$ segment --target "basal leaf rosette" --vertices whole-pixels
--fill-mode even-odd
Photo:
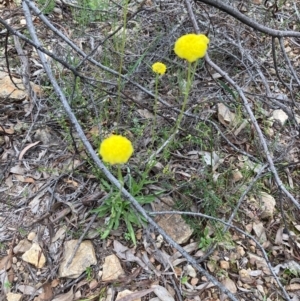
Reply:
[[[208,46],[209,42],[209,38],[203,34],[186,34],[177,39],[176,43],[175,41],[174,51],[179,58],[185,59],[190,63],[194,62],[199,59],[204,57],[207,51]]]
[[[101,144],[100,143],[99,153],[101,156],[104,162],[108,163],[112,165],[118,164],[122,164],[127,163],[129,159],[133,153],[134,150],[131,142],[127,138],[120,135],[111,135],[111,136],[103,140]]]

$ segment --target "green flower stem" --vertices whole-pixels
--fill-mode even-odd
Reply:
[[[121,185],[120,188],[120,194],[121,196],[121,191],[124,186],[124,182],[121,170],[121,166],[122,165],[118,164],[118,179]]]
[[[178,118],[176,122],[175,128],[175,132],[177,132],[180,126],[184,113],[186,105],[188,100],[189,92],[190,92],[193,80],[197,65],[197,61],[196,61],[194,66],[194,70],[192,67],[192,63],[190,62],[188,62],[188,66],[187,81],[185,89],[186,90],[182,93],[184,94],[184,98],[181,110]]]
[[[120,115],[121,107],[121,96],[122,76],[122,71],[124,58],[124,54],[126,41],[127,18],[128,12],[128,6],[129,0],[126,0],[124,5],[123,14],[123,26],[121,40],[120,58],[119,73],[118,79],[117,81],[118,85],[117,96],[117,129],[119,129],[120,119],[121,113]]]
[[[184,112],[188,99],[188,97],[190,90],[192,82],[191,81],[191,64],[189,61],[188,66],[187,82],[186,85],[184,93],[183,91],[184,97],[184,98],[181,110],[178,118],[177,119],[175,127],[176,132],[179,128],[182,120]]]
[[[156,123],[157,115],[157,104],[158,88],[158,84],[159,74],[156,74],[155,81],[155,91],[154,108],[154,119],[152,127],[152,147],[153,147],[155,136],[154,138],[155,132]]]

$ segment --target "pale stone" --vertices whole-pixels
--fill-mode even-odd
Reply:
[[[41,248],[37,243],[33,243],[30,249],[27,251],[22,255],[22,259],[27,262],[32,264],[38,268],[43,268],[46,262],[46,259],[43,253]]]
[[[232,172],[232,177],[234,182],[240,181],[243,177],[242,173],[237,169]]]
[[[21,79],[16,78],[12,78],[16,86],[13,84],[10,78],[7,74],[6,72],[1,72],[0,70],[0,100],[4,99],[4,100],[8,99],[11,100],[21,101],[25,99],[28,95],[26,90],[25,89]],[[31,85],[33,89],[37,94],[41,93],[40,87],[34,84],[32,82]]]
[[[249,277],[249,272],[247,270],[243,269],[242,268],[239,272],[239,276],[243,278],[248,277]]]
[[[36,233],[34,232],[30,232],[27,237],[27,238],[29,241],[33,241],[35,239],[36,235]]]
[[[230,265],[228,264],[230,263],[224,260],[223,260],[221,261],[220,262],[220,268],[223,269],[227,269],[225,270],[229,269]]]
[[[24,253],[30,249],[31,245],[31,243],[26,239],[22,240],[13,248],[14,255],[15,254],[20,254]]]
[[[89,283],[89,288],[92,290],[96,289],[98,285],[98,281],[94,279]]]
[[[181,215],[176,214],[168,215],[161,215],[156,217],[155,220],[160,227],[175,241],[179,244],[186,243],[189,239],[193,233],[193,229],[185,222]],[[153,204],[154,211],[168,211],[172,210],[172,206],[175,204],[171,197],[162,197],[163,202]]]
[[[6,294],[7,301],[20,301],[22,297],[22,295],[20,294],[12,293],[10,292]]]
[[[127,290],[122,291],[117,294],[116,301],[120,299],[133,293],[132,291],[125,289]],[[136,298],[138,299],[132,299],[132,301],[141,301],[141,298]]]
[[[216,268],[216,266],[214,262],[208,262],[207,264],[207,268],[208,268],[210,272],[214,272]]]
[[[196,286],[199,281],[199,279],[197,278],[192,278],[191,281],[191,285]]]
[[[273,217],[274,212],[276,203],[274,197],[264,192],[262,192],[260,193],[261,207],[262,212],[260,216],[260,217],[264,219]]]
[[[184,270],[185,270],[186,274],[191,277],[194,278],[195,278],[197,274],[195,270],[191,265],[187,265]]]
[[[112,280],[116,280],[119,276],[124,275],[124,271],[117,256],[113,254],[114,255],[107,256],[105,259],[105,261],[103,267],[103,271],[102,280],[105,281]]]
[[[278,121],[283,125],[286,121],[288,119],[288,115],[281,109],[277,109],[279,110],[274,110],[272,114],[273,118]]]
[[[237,253],[241,256],[244,256],[245,255],[245,251],[243,247],[241,246],[237,246],[236,249]]]
[[[245,283],[249,283],[253,280],[252,279],[250,275],[248,270],[242,269],[239,272],[239,274],[241,282]]]
[[[237,292],[237,288],[235,284],[230,278],[227,278],[223,280],[222,283],[231,293],[235,294]]]
[[[94,248],[91,241],[87,240],[82,242],[79,247],[72,261],[68,267],[66,265],[69,260],[73,254],[75,248],[79,240],[71,240],[64,243],[64,248],[63,259],[59,268],[59,277],[78,278],[86,269],[88,267],[97,263],[97,260],[95,254]]]

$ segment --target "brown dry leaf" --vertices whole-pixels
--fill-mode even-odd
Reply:
[[[142,297],[148,294],[149,294],[155,290],[152,288],[150,289],[146,289],[141,291],[135,292],[131,292],[130,290],[126,290],[119,292],[117,296],[116,301],[140,301]]]
[[[254,265],[255,264],[257,268],[257,269],[261,269],[266,275],[270,275],[271,273],[270,269],[269,268],[265,259],[259,256],[249,252],[249,256],[250,264]]]
[[[14,277],[15,275],[13,269],[9,269],[7,272],[7,277],[9,282],[12,283],[14,281]]]
[[[226,127],[233,125],[234,125],[235,120],[236,118],[235,114],[230,111],[229,108],[222,103],[218,103],[218,120]]]
[[[146,109],[138,109],[137,111],[140,115],[142,117],[147,119],[151,119],[155,117],[154,116],[151,112]]]
[[[299,290],[300,290],[300,283],[293,283],[291,284],[286,286],[286,290],[290,291]]]
[[[280,227],[277,231],[275,240],[275,244],[277,245],[281,245],[283,242],[282,236],[283,234],[284,227]]]
[[[295,228],[299,231],[300,231],[300,225],[295,222],[292,222]]]
[[[15,166],[10,169],[10,173],[21,175],[23,175],[25,172],[23,168],[19,165],[17,165]]]
[[[10,134],[8,135],[14,134],[14,128],[12,126],[9,128],[3,127],[5,126],[0,126],[0,133],[3,134]]]
[[[171,294],[163,287],[158,285],[153,285],[150,287],[154,289],[154,292],[157,296],[160,299],[164,301],[175,301]]]
[[[51,286],[53,288],[57,287],[60,283],[60,280],[58,279],[54,279],[53,281],[52,279]]]
[[[99,136],[99,127],[98,126],[94,126],[89,130],[88,134],[90,134],[92,136]]]
[[[23,157],[28,150],[36,145],[40,143],[40,141],[38,141],[33,143],[32,143],[28,145],[20,152],[19,156],[18,160],[19,159],[20,162],[23,158]]]
[[[134,250],[130,249],[127,247],[121,244],[119,241],[115,240],[114,241],[114,251],[115,251],[117,256],[121,259],[125,259],[126,261],[135,262],[139,264],[143,269],[148,270],[150,270],[149,269],[145,263],[138,257],[134,255]]]
[[[19,285],[18,284],[17,289],[20,291],[25,295],[37,295],[42,293],[43,291],[43,289],[41,288],[37,290],[35,287],[28,285]]]
[[[74,187],[78,187],[79,186],[78,182],[77,182],[73,180],[68,179],[63,182],[66,182],[68,184],[70,184],[74,186]]]
[[[42,293],[37,297],[42,301],[50,301],[52,299],[53,295],[51,284],[52,283],[48,282],[43,285],[43,293]]]
[[[264,224],[262,222],[256,223],[254,221],[253,226],[253,230],[258,239],[260,243],[263,243],[267,241],[266,231],[264,230],[266,230]]]
[[[34,179],[30,177],[26,177],[25,179],[24,177],[24,183],[35,183],[35,180]]]
[[[73,301],[74,299],[73,286],[70,291],[64,294],[61,294],[57,296],[57,297],[52,300],[53,301]]]
[[[4,257],[0,260],[0,270],[9,270],[11,266],[11,263],[10,256],[8,255]]]

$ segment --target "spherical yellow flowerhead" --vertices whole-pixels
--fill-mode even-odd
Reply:
[[[179,58],[185,59],[189,62],[191,63],[199,59],[204,57],[206,53],[209,41],[209,38],[202,34],[186,34],[177,39],[175,43],[174,51]]]
[[[166,65],[160,62],[157,62],[153,64],[152,67],[153,72],[161,75],[165,74],[167,68]]]
[[[100,143],[99,153],[101,156],[104,162],[106,162],[112,165],[117,164],[123,164],[127,162],[131,156],[134,150],[132,145],[131,143],[127,138],[120,135],[111,135],[111,136],[103,140],[101,144]]]

